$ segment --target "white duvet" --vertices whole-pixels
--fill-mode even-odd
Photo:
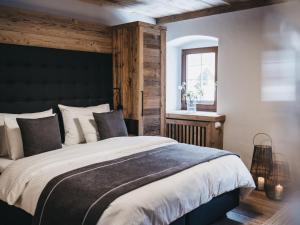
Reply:
[[[168,224],[185,214],[205,203],[209,201],[214,197],[223,193],[239,188],[243,188],[243,190],[249,190],[255,187],[253,180],[248,170],[240,159],[236,156],[231,155],[216,159],[206,163],[203,163],[167,178],[152,183],[130,192],[118,198],[107,208],[96,225],[161,225]],[[10,204],[21,208],[33,216],[40,195],[43,189],[52,178],[71,170],[95,163],[109,160],[133,154],[138,152],[145,151],[159,147],[176,143],[174,140],[168,138],[139,136],[141,137],[123,137],[113,138],[94,143],[71,146],[61,149],[21,159],[16,161],[6,168],[0,177],[0,199]]]

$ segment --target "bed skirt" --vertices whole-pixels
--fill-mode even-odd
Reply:
[[[208,225],[225,216],[227,212],[239,205],[239,189],[235,189],[235,190],[225,193],[219,196],[215,197],[209,202],[200,206],[191,212],[183,216],[170,224],[171,225]],[[3,221],[3,225],[31,225],[32,221],[32,216],[24,211],[16,207],[7,205],[4,201],[0,201],[0,216],[1,225]]]

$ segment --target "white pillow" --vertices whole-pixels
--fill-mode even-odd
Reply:
[[[109,112],[110,110],[109,104],[103,104],[101,105],[89,107],[73,107],[61,105],[58,105],[59,108],[62,114],[64,126],[65,134],[65,145],[71,145],[78,144],[86,142],[85,141],[84,135],[79,121],[79,117],[84,116],[93,116],[93,112],[98,113]]]
[[[7,158],[4,158],[0,157],[0,174],[10,165],[14,162],[14,161]]]
[[[81,126],[84,136],[86,143],[95,142],[99,141],[100,139],[99,134],[96,123],[93,116],[81,116],[83,117],[79,117],[80,126]]]
[[[23,149],[23,145],[21,133],[20,129],[17,123],[16,118],[33,118],[31,119],[47,117],[53,115],[53,113],[52,109],[46,111],[37,113],[23,114],[2,114],[0,115],[4,121],[4,123],[5,137],[4,137],[6,144],[6,153],[3,153],[7,155],[8,155],[10,159],[15,160],[24,157]]]

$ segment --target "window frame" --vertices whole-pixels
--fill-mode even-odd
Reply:
[[[187,56],[191,54],[207,53],[211,53],[211,52],[215,53],[215,84],[216,86],[215,91],[215,95],[214,104],[212,105],[200,104],[196,104],[196,110],[199,111],[203,111],[216,112],[217,110],[217,88],[218,90],[217,83],[217,78],[218,70],[217,72],[218,62],[218,46],[213,46],[215,47],[194,48],[190,49],[182,49],[182,61],[181,68],[182,66],[181,73],[181,83],[186,82],[186,70]],[[183,97],[181,92],[181,109],[186,111],[187,107],[186,101]]]

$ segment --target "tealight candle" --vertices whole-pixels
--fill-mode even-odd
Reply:
[[[282,185],[279,184],[275,186],[275,199],[277,200],[281,200],[282,198],[283,193],[283,189],[284,189]]]
[[[258,183],[257,181],[258,187],[257,186],[258,190],[264,190],[265,180],[265,178],[263,177],[258,177]]]

